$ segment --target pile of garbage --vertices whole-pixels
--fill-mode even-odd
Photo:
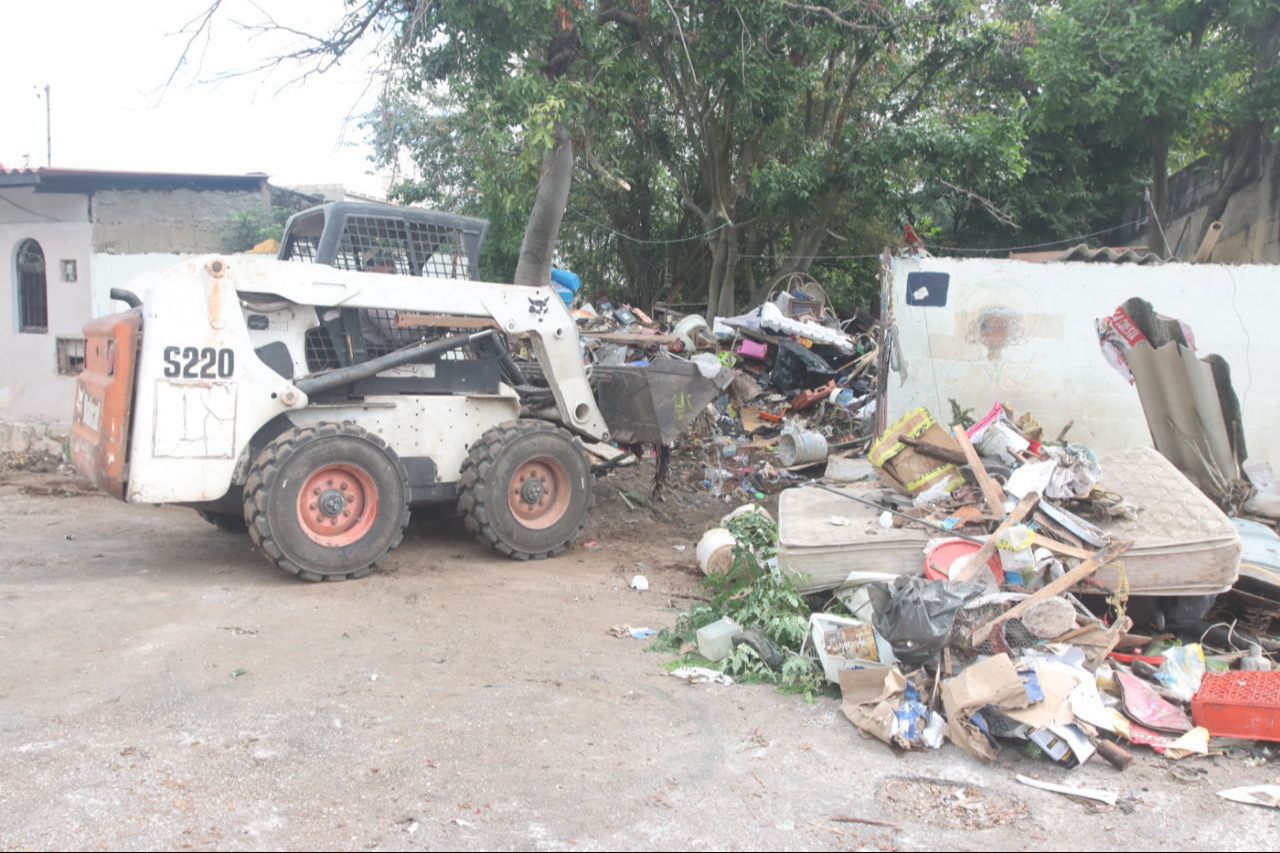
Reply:
[[[697,549],[699,563],[716,588],[737,584],[713,606],[688,614],[676,631],[697,627],[695,649],[713,669],[741,670],[744,656],[758,667],[776,659],[840,689],[844,715],[863,733],[902,749],[941,748],[947,740],[982,761],[993,761],[1002,747],[1022,742],[1066,769],[1100,756],[1121,770],[1129,765],[1134,744],[1175,760],[1260,741],[1280,741],[1280,642],[1237,621],[1215,625],[1204,619],[1219,593],[1231,589],[1240,571],[1242,544],[1231,519],[1157,451],[1142,447],[1100,457],[1061,433],[1051,441],[1035,418],[997,405],[969,427],[944,428],[925,408],[908,412],[874,440],[867,457],[837,479],[816,480],[781,495],[776,546],[743,539],[742,517],[759,518],[764,511],[747,506],[704,536]],[[780,589],[793,590],[801,606],[774,612],[744,606]],[[734,645],[760,622],[775,648]],[[795,631],[796,618],[806,619],[802,636]],[[790,625],[786,636],[767,627]]]
[[[838,321],[819,285],[807,277],[796,278],[752,311],[736,317],[707,319],[699,314],[684,314],[660,304],[651,316],[635,306],[607,301],[583,302],[572,309],[588,364],[605,368],[625,365],[642,367],[669,360],[694,362],[710,377],[714,375],[721,392],[680,442],[695,449],[700,464],[690,467],[686,480],[725,501],[735,492],[755,501],[802,481],[797,472],[824,463],[831,452],[865,451],[873,432],[879,347],[876,327],[854,330],[855,321]]]

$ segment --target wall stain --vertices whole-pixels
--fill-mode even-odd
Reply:
[[[986,348],[989,361],[1000,360],[1004,349],[1018,345],[1024,342],[1027,336],[1022,317],[1015,309],[1002,305],[991,305],[982,309],[971,323],[966,336],[967,342],[980,345]]]

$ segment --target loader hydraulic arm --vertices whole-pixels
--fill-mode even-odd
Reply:
[[[565,305],[551,289],[473,281],[404,277],[341,270],[321,265],[274,263],[266,264],[234,263],[229,271],[240,293],[272,294],[303,305],[392,310],[401,312],[490,319],[506,336],[527,339],[538,360],[555,399],[561,422],[569,430],[594,440],[607,440],[610,433],[592,392],[583,363],[576,326]]]

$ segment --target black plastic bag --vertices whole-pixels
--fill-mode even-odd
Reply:
[[[935,659],[947,642],[958,612],[965,603],[987,592],[987,588],[981,583],[929,580],[920,576],[898,576],[892,584],[875,583],[868,585],[868,593],[873,609],[873,626],[879,635],[889,642],[897,659],[908,666],[917,666]]]
[[[791,392],[810,389],[822,386],[836,376],[829,363],[817,354],[800,344],[789,340],[779,340],[775,363],[770,375],[770,384],[781,392]]]

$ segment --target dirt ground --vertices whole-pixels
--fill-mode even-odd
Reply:
[[[1235,785],[1280,781],[1280,760],[1197,759],[1175,777],[1168,762],[1144,751],[1123,775],[1099,760],[1071,773],[1005,749],[997,766],[983,766],[956,748],[902,755],[859,735],[829,698],[810,704],[762,686],[690,686],[669,676],[641,641],[608,636],[611,625],[667,627],[696,585],[693,544],[710,519],[733,505],[677,492],[656,517],[643,506],[627,510],[616,486],[643,491],[642,470],[599,483],[597,513],[582,540],[600,542],[594,551],[575,546],[555,560],[530,564],[505,561],[465,536],[456,515],[418,512],[404,543],[370,579],[336,584],[302,584],[270,570],[242,537],[213,529],[189,510],[130,506],[89,494],[55,473],[0,475],[0,755],[0,849],[803,849],[886,850],[1277,849],[1280,813],[1221,801],[1212,792]],[[1114,789],[1122,799],[1115,808],[1083,803],[1018,785],[1015,772],[1057,782]],[[650,592],[633,592],[626,582],[637,572],[649,577]]]

